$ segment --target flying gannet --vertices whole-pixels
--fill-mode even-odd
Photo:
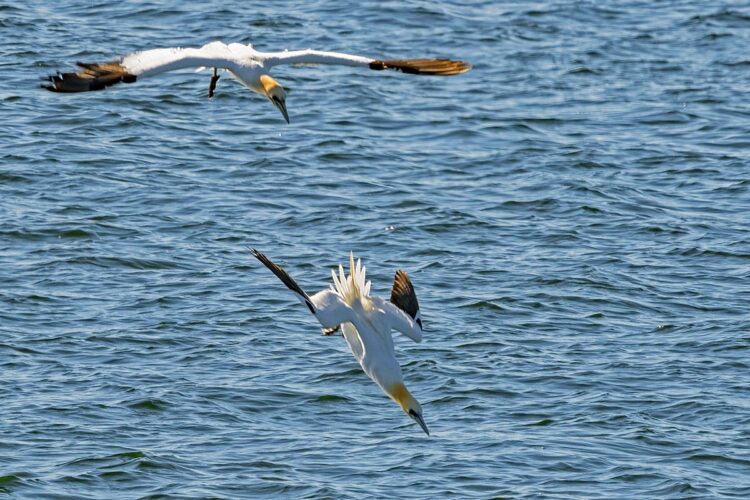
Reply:
[[[358,259],[355,267],[353,256],[350,252],[350,274],[346,278],[343,267],[339,264],[338,275],[332,270],[333,286],[310,296],[304,292],[285,270],[255,249],[251,249],[254,256],[277,276],[299,299],[321,323],[324,335],[330,335],[340,329],[352,353],[356,357],[365,373],[392,399],[396,402],[409,417],[416,421],[429,437],[429,431],[424,421],[421,406],[404,385],[400,365],[396,359],[391,331],[395,329],[417,342],[421,342],[423,329],[416,294],[407,273],[401,270],[396,272],[389,302],[369,295],[371,283],[365,280],[365,268]]]
[[[283,87],[268,74],[274,66],[286,64],[327,64],[368,67],[373,70],[390,69],[412,74],[429,75],[454,75],[464,73],[471,69],[471,65],[465,62],[446,59],[401,59],[385,60],[333,52],[328,52],[309,49],[277,52],[258,52],[250,45],[235,43],[228,44],[216,41],[199,48],[163,48],[133,52],[116,61],[105,63],[76,63],[80,69],[76,72],[58,73],[47,78],[51,83],[42,86],[49,90],[59,92],[81,92],[99,90],[121,82],[128,83],[165,72],[193,67],[201,68],[212,67],[213,73],[209,87],[209,98],[213,93],[219,76],[216,69],[221,68],[227,71],[249,89],[266,97],[277,107],[289,124],[289,119],[285,103],[286,93]]]

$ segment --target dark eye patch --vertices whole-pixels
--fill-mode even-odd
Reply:
[[[416,319],[416,323],[419,325],[420,329],[423,329],[422,320],[420,319]]]

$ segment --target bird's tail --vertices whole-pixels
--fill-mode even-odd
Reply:
[[[350,251],[350,266],[349,277],[345,276],[343,267],[340,263],[338,277],[334,270],[332,270],[332,276],[334,283],[331,288],[335,291],[351,306],[355,301],[369,297],[371,283],[366,280],[366,268],[362,264],[361,259],[358,259],[355,266],[353,255]]]

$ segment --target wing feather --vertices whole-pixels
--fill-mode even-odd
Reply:
[[[47,78],[52,83],[43,87],[49,90],[57,92],[79,92],[103,90],[107,87],[121,82],[128,83],[136,82],[137,76],[128,72],[118,61],[107,63],[76,63],[81,69],[76,72],[58,73]]]
[[[419,312],[419,305],[414,288],[406,272],[402,270],[398,270],[395,275],[394,281],[391,293],[390,302],[409,315],[412,319],[416,319]]]
[[[469,71],[472,67],[472,65],[463,61],[459,61],[447,59],[435,59],[422,58],[418,59],[380,60],[376,60],[368,64],[370,69],[377,70],[391,69],[410,74],[442,76],[447,76],[461,74]]]

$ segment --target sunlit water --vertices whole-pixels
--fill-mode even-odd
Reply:
[[[347,5],[333,2],[116,2],[0,2],[0,492],[27,498],[373,497],[750,497],[750,93],[750,8],[731,2],[378,2]],[[474,62],[471,74],[441,79],[340,68],[280,68],[273,74],[288,88],[289,127],[272,105],[224,77],[213,100],[205,98],[209,75],[184,72],[90,94],[58,95],[38,88],[39,78],[78,61],[103,61],[138,48],[202,44],[215,39],[254,43],[261,51],[312,47],[389,57],[449,56]],[[427,331],[422,345],[395,338],[407,384],[424,407],[429,439],[362,373],[341,337],[324,338],[309,312],[246,249],[256,246],[283,265],[310,292],[328,286],[330,269],[353,251],[366,262],[376,295],[387,296],[395,269],[409,270],[419,296]]]

